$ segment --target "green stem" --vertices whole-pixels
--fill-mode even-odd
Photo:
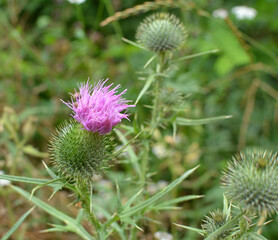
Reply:
[[[148,167],[148,163],[150,147],[151,139],[153,134],[155,130],[159,124],[160,118],[160,114],[161,108],[159,90],[160,92],[161,83],[162,79],[161,74],[164,72],[165,68],[165,53],[163,52],[159,54],[159,61],[157,65],[156,70],[157,75],[155,80],[154,97],[152,114],[152,118],[151,120],[149,133],[148,133],[143,141],[143,154],[141,164],[141,179],[140,188],[143,188],[145,184],[146,180],[146,176]]]
[[[91,210],[91,206],[90,202],[91,196],[90,197],[91,188],[90,191],[89,191],[87,183],[78,183],[78,194],[82,203],[82,206],[87,214],[88,218],[88,219],[93,226],[95,230],[98,237],[97,239],[105,239],[105,234],[103,234],[103,230],[102,226],[95,216],[93,212]]]
[[[152,114],[151,127],[150,135],[152,135],[154,131],[157,127],[159,122],[160,116],[160,109],[161,111],[160,101],[159,90],[160,92],[161,82],[162,78],[161,75],[164,71],[165,65],[165,53],[163,52],[159,54],[159,63],[158,63],[156,71],[157,75],[155,82],[155,88],[154,95],[155,93],[154,99],[153,110]]]
[[[143,141],[143,155],[141,163],[141,179],[140,188],[143,188],[145,184],[146,178],[147,169],[148,165],[149,152],[150,146],[150,140],[148,139]]]

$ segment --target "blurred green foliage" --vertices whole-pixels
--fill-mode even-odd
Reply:
[[[232,119],[203,126],[178,127],[176,140],[172,136],[172,129],[167,127],[155,133],[155,140],[150,167],[153,173],[152,180],[156,183],[160,180],[171,181],[181,175],[184,171],[200,163],[201,165],[196,174],[171,193],[174,197],[189,194],[204,194],[205,198],[181,205],[182,210],[164,213],[159,218],[162,225],[146,222],[141,227],[145,229],[145,233],[141,233],[141,240],[159,230],[170,231],[178,239],[197,239],[197,234],[177,229],[171,222],[198,227],[203,216],[222,204],[222,190],[219,186],[219,176],[231,155],[247,146],[261,146],[277,150],[278,132],[277,128],[278,118],[278,86],[277,82],[278,50],[277,46],[278,38],[278,5],[276,0],[261,0],[245,1],[244,4],[257,10],[257,16],[251,20],[238,20],[231,12],[232,7],[242,4],[242,1],[210,1],[202,0],[194,1],[180,0],[191,8],[179,8],[161,7],[154,11],[166,11],[174,13],[184,22],[188,34],[187,41],[176,55],[180,57],[208,50],[219,49],[217,53],[190,59],[177,63],[176,68],[170,72],[165,85],[179,90],[185,98],[184,115],[189,118],[202,118],[223,115],[233,115]],[[105,0],[87,1],[79,6],[63,0],[42,1],[12,0],[0,0],[0,109],[1,113],[0,136],[0,166],[6,173],[30,176],[42,175],[43,168],[40,157],[45,157],[50,134],[58,124],[69,117],[70,111],[59,99],[66,99],[79,82],[85,82],[89,77],[92,82],[109,77],[111,82],[122,84],[128,91],[125,98],[135,100],[144,83],[138,79],[145,63],[152,55],[122,41],[122,37],[134,40],[135,31],[140,21],[146,16],[153,12],[152,10],[112,22],[102,28],[99,23],[115,13],[144,2],[137,0]],[[126,179],[132,176],[132,167],[124,162],[116,165],[103,177],[108,180],[106,185],[102,182],[96,185],[96,198],[108,209],[115,209],[116,202],[111,189],[115,188],[115,177],[127,195],[135,194]],[[131,121],[124,124],[131,124],[135,121],[142,122],[150,117],[150,111],[144,106],[150,103],[152,97],[149,93],[141,99],[136,108],[131,111]],[[17,144],[11,132],[4,123],[8,113],[16,118],[17,123],[10,120],[20,139],[24,139],[24,145]],[[264,235],[269,239],[278,239],[276,221],[264,228]],[[229,20],[212,17],[211,13],[218,8],[225,8],[229,13]],[[6,212],[9,216],[0,228],[0,233],[7,231],[16,217]],[[39,228],[33,221],[21,232],[47,228],[42,224]],[[50,221],[43,219],[49,216],[41,215],[40,224]],[[12,196],[13,201],[11,205],[17,206],[17,196]],[[4,189],[0,189],[0,196],[7,196]],[[8,210],[12,209],[5,202],[1,200]],[[157,154],[156,149],[160,149],[164,154]],[[21,147],[28,145],[27,150]]]

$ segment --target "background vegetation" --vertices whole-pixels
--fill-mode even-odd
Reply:
[[[145,1],[135,0],[113,0],[87,1],[80,5],[61,0],[44,1],[12,0],[0,0],[0,109],[1,113],[0,132],[0,169],[8,174],[24,176],[40,177],[47,176],[42,160],[50,165],[47,152],[49,137],[57,125],[69,116],[70,111],[59,99],[66,99],[79,82],[84,82],[89,78],[93,82],[106,78],[129,89],[125,98],[135,100],[144,83],[140,78],[140,72],[151,54],[122,41],[122,37],[135,41],[135,31],[140,21],[155,11],[164,11],[175,13],[184,23],[188,34],[187,41],[176,55],[182,56],[219,48],[219,52],[178,62],[176,69],[172,71],[165,85],[178,89],[186,99],[183,107],[185,116],[193,119],[225,115],[233,115],[232,119],[201,126],[179,127],[174,139],[171,127],[156,132],[150,162],[150,171],[153,175],[149,184],[149,194],[151,195],[164,185],[180,176],[186,170],[200,164],[200,168],[188,179],[170,194],[174,197],[189,194],[205,195],[204,198],[181,204],[179,210],[153,214],[148,217],[159,220],[161,224],[145,222],[140,227],[145,231],[138,234],[138,239],[153,239],[154,232],[163,231],[172,233],[175,239],[199,239],[197,235],[174,226],[173,222],[199,228],[201,219],[211,210],[222,207],[222,190],[219,184],[219,175],[232,155],[246,146],[261,146],[277,150],[278,97],[277,84],[278,46],[277,0],[263,0],[245,1],[244,4],[257,10],[257,16],[251,20],[239,20],[231,12],[232,7],[242,4],[242,1],[214,1],[202,0],[194,1],[182,0],[183,7],[171,7],[168,1],[157,1],[154,9],[148,9],[122,19],[117,19],[102,27],[101,22],[116,12],[131,8]],[[132,171],[132,167],[127,162],[116,162],[107,175],[100,176],[96,181],[96,198],[108,205],[106,209],[112,209],[117,204],[113,195],[116,178],[126,195],[130,195],[133,189],[126,182]],[[15,234],[13,239],[78,239],[69,233],[40,233],[56,220],[39,209],[35,209]],[[0,236],[7,232],[18,218],[30,208],[31,204],[7,187],[0,187]],[[78,206],[68,206],[72,200],[67,192],[60,192],[50,201],[51,205],[73,215],[78,211]],[[150,116],[150,112],[145,106],[151,102],[152,97],[149,93],[130,113],[131,121],[124,124],[132,124],[136,113],[136,121],[142,122]],[[263,234],[269,239],[278,239],[277,218],[264,229]],[[229,13],[229,19],[214,18],[211,13],[218,8],[225,8]],[[36,196],[47,200],[51,192],[38,190]],[[30,192],[33,186],[26,184],[19,184]]]

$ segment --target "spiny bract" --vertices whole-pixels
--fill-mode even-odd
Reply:
[[[210,234],[214,232],[220,228],[225,224],[232,218],[221,211],[217,209],[216,211],[210,212],[209,216],[206,216],[204,220],[203,221],[202,228],[205,232],[205,237],[210,235]],[[231,230],[232,229],[229,229],[225,231],[225,232],[218,235],[214,238],[212,239],[217,240],[225,239],[225,237],[230,236]]]
[[[137,30],[136,37],[138,43],[150,50],[156,52],[164,52],[168,50],[173,50],[177,48],[185,41],[186,35],[185,29],[180,21],[176,16],[165,13],[156,13],[146,18],[139,26]]]
[[[227,169],[222,176],[223,184],[227,192],[227,196],[233,201],[238,203],[247,210],[254,211],[258,213],[267,212],[268,214],[277,213],[278,209],[278,156],[276,152],[260,149],[253,149],[251,150],[247,150],[236,155],[229,164]]]
[[[110,159],[112,150],[114,146],[113,138],[108,135],[103,135],[82,129],[82,125],[74,120],[66,123],[59,127],[53,135],[50,144],[50,151],[51,157],[61,176],[80,181],[86,181],[91,179],[94,174],[104,170],[107,166],[107,160]]]

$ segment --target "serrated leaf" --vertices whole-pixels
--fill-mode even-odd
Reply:
[[[141,211],[146,209],[151,206],[160,199],[164,196],[191,174],[198,168],[198,166],[194,168],[187,171],[181,176],[159,192],[150,198],[146,200],[141,203],[119,213],[119,215],[121,219],[122,220],[127,217],[131,216]]]
[[[33,188],[30,195],[30,200],[37,189],[38,190],[40,188],[44,186],[51,186],[51,184],[56,183],[58,184],[55,184],[55,187],[52,187],[55,189],[55,193],[56,192],[62,189],[65,185],[65,183],[59,181],[62,179],[55,179],[50,181],[49,181],[45,183],[40,184]],[[50,198],[54,195],[52,193],[52,196]]]
[[[33,210],[36,207],[32,207],[32,208],[28,210],[25,214],[20,217],[17,221],[9,230],[1,239],[2,240],[8,240],[12,235],[18,228],[22,223],[29,215]]]

